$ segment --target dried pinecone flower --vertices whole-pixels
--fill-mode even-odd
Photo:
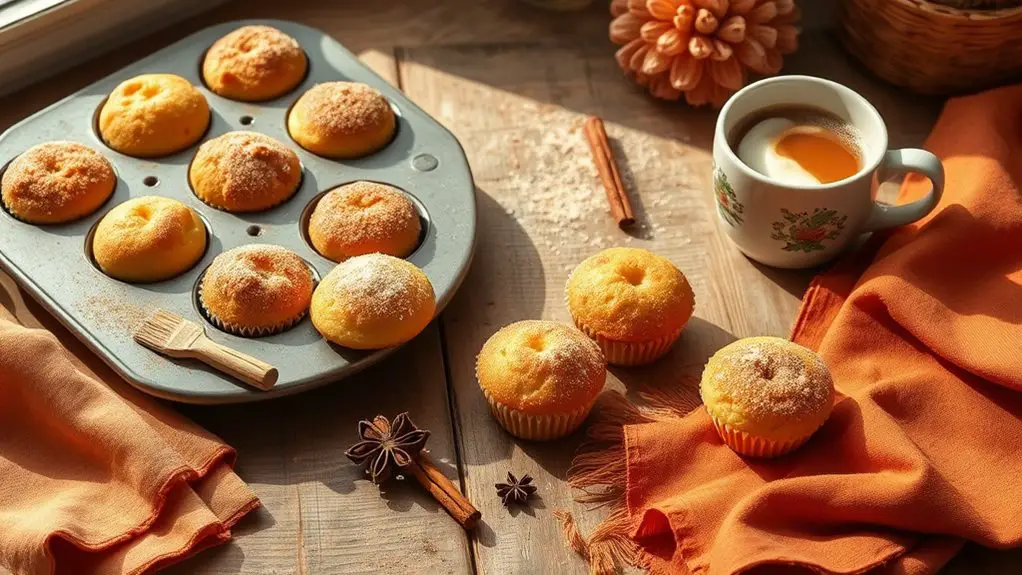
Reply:
[[[747,82],[747,69],[762,75],[774,75],[782,68],[782,56],[796,51],[799,29],[793,24],[799,19],[799,11],[793,0],[612,0],[610,10],[614,18],[609,27],[610,40],[622,47],[614,54],[619,66],[640,85],[647,87],[651,94],[661,99],[676,100],[683,95],[689,104],[695,106],[711,103],[718,106]]]

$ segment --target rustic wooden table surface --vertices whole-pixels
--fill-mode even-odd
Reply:
[[[715,111],[653,101],[623,78],[612,57],[605,0],[580,13],[548,13],[514,0],[392,0],[388,2],[269,0],[226,5],[0,100],[0,129],[186,34],[221,21],[259,17],[297,20],[330,33],[452,131],[465,146],[475,177],[479,210],[477,250],[469,276],[449,307],[423,334],[380,366],[315,392],[261,404],[180,408],[239,450],[239,473],[261,497],[264,507],[237,526],[235,540],[168,570],[180,574],[274,574],[393,573],[584,574],[587,566],[563,545],[553,509],[574,511],[586,532],[603,516],[573,503],[563,478],[581,435],[544,444],[515,441],[491,419],[473,376],[474,357],[487,336],[505,324],[525,318],[568,319],[561,290],[569,270],[588,254],[613,245],[643,246],[669,257],[686,273],[696,292],[697,312],[670,356],[645,369],[612,369],[607,387],[628,392],[647,385],[680,386],[685,375],[697,374],[711,352],[738,337],[765,334],[786,335],[811,272],[783,272],[761,267],[744,258],[716,229],[709,186],[710,148]],[[405,410],[433,433],[429,447],[482,512],[483,523],[467,535],[415,484],[393,482],[381,492],[344,458],[343,450],[355,440],[356,420],[379,413],[392,415]],[[827,76],[866,94],[888,121],[892,146],[920,144],[938,113],[941,101],[907,94],[872,79],[839,49],[833,22],[833,2],[806,1],[801,50],[786,61],[785,72]],[[579,125],[587,113],[605,117],[638,213],[640,226],[632,236],[621,232],[612,222]],[[989,551],[971,545],[945,570],[951,574],[1022,572],[1022,553]],[[82,347],[0,272],[0,301],[27,324],[49,327],[77,350]],[[492,486],[509,471],[533,474],[540,491],[531,508],[510,512],[501,507]]]

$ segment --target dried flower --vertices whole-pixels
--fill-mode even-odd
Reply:
[[[610,40],[621,46],[615,55],[618,65],[640,85],[647,87],[651,94],[661,99],[676,100],[683,95],[689,104],[695,106],[711,103],[718,106],[747,82],[747,70],[763,75],[774,75],[781,69],[783,55],[796,51],[799,29],[793,24],[799,19],[799,11],[793,0],[612,0],[610,10],[614,18],[609,27]]]

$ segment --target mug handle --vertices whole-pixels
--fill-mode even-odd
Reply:
[[[931,190],[926,196],[913,202],[902,205],[887,205],[874,202],[871,214],[862,231],[874,231],[904,225],[917,221],[932,211],[938,204],[944,188],[944,171],[940,160],[932,153],[921,149],[907,148],[887,151],[876,172],[878,182],[883,182],[894,174],[906,172],[916,172],[925,176],[931,181]]]

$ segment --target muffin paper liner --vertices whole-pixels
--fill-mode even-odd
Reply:
[[[577,429],[587,417],[594,403],[595,399],[579,409],[564,414],[550,415],[531,415],[519,410],[510,407],[494,399],[487,390],[483,389],[483,393],[489,404],[492,414],[503,427],[511,434],[521,439],[542,441],[560,438],[568,435]]]
[[[223,331],[236,335],[244,337],[262,337],[283,332],[291,328],[302,320],[308,313],[307,309],[295,317],[281,323],[270,326],[251,327],[238,325],[225,322],[212,313],[206,306],[202,296],[202,284],[200,283],[197,292],[199,303],[206,318],[215,326]]]
[[[629,342],[610,339],[598,334],[571,314],[576,326],[599,345],[608,363],[617,366],[636,366],[652,363],[667,353],[680,335],[684,325],[680,327],[673,333],[657,339],[637,342]]]
[[[811,437],[815,430],[802,437],[784,442],[780,442],[759,437],[733,428],[729,425],[719,421],[717,417],[710,413],[714,427],[724,442],[734,451],[743,456],[768,458],[775,457],[789,453],[802,445]]]

